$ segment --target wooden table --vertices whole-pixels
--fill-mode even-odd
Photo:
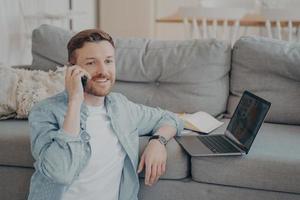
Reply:
[[[264,17],[258,14],[248,14],[240,20],[240,26],[262,27],[265,27],[265,21],[266,21]],[[156,19],[156,22],[159,23],[183,23],[183,19],[180,15],[178,11],[173,14],[172,15]],[[293,21],[293,26],[300,26],[300,20],[298,21]],[[286,21],[282,21],[281,23],[282,27],[284,27],[288,26],[288,22]],[[233,26],[234,24],[234,20],[228,20],[228,24],[229,26]],[[225,20],[218,20],[218,25],[222,25],[224,21]],[[213,20],[209,20],[208,18],[207,24],[210,25],[211,25]],[[276,26],[275,22],[272,22],[272,26]],[[201,24],[201,20],[199,17],[199,21]]]

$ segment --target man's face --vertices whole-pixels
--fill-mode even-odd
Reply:
[[[76,62],[75,64],[80,66],[84,69],[90,74],[91,78],[87,82],[85,89],[85,93],[91,94],[95,96],[106,96],[111,90],[115,82],[115,62],[114,53],[115,51],[113,46],[107,41],[104,40],[99,42],[88,42],[84,43],[83,47],[75,50]]]

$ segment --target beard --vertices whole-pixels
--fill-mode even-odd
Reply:
[[[88,81],[84,90],[87,93],[95,96],[102,97],[106,96],[110,93],[115,82],[114,79],[108,79],[105,83],[101,83],[97,82],[98,77],[93,77],[92,79]]]

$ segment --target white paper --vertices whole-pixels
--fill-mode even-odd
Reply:
[[[180,119],[181,118],[186,122],[190,123],[192,125],[198,130],[195,131],[199,131],[205,133],[209,133],[222,125],[224,123],[219,121],[209,114],[205,112],[201,111],[191,114],[184,114],[180,115]]]

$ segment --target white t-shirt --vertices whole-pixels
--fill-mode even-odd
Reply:
[[[76,199],[91,200],[105,199],[106,200],[118,200],[119,194],[119,189],[125,154],[123,149],[111,127],[110,121],[107,117],[105,105],[95,107],[87,105],[89,113],[86,123],[87,131],[91,137],[90,141],[91,147],[91,157],[87,166],[83,169],[78,178],[63,195],[63,200],[72,200]]]

